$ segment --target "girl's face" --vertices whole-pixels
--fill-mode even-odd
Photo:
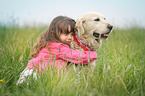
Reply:
[[[60,38],[61,42],[66,44],[70,45],[70,44],[74,39],[74,33],[72,32],[67,33],[69,34],[62,33],[60,34]]]

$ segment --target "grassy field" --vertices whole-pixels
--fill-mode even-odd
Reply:
[[[101,48],[97,50],[98,58],[96,62],[96,67],[94,72],[89,71],[91,70],[85,71],[87,69],[78,67],[75,71],[73,66],[66,70],[68,71],[58,77],[53,71],[45,71],[42,73],[40,78],[36,81],[32,79],[29,80],[29,86],[25,83],[18,86],[15,85],[19,77],[20,73],[26,66],[28,62],[31,58],[30,56],[30,51],[35,43],[36,39],[47,27],[31,27],[27,26],[22,28],[16,27],[0,27],[0,85],[0,96],[40,96],[145,96],[145,29],[141,28],[119,29],[114,29],[110,36],[108,40],[104,41]],[[51,75],[53,72],[53,76]]]

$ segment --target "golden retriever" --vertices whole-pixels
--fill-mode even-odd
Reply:
[[[76,21],[76,31],[77,37],[79,42],[83,43],[83,45],[90,48],[90,49],[95,51],[100,48],[102,41],[103,40],[109,39],[108,38],[108,37],[113,28],[114,27],[110,24],[106,22],[106,18],[101,14],[96,12],[88,12],[79,17]],[[78,43],[77,45],[76,41],[73,41],[71,45],[71,46],[73,49],[82,50],[82,48]],[[95,61],[88,65],[91,65],[92,70],[94,70],[95,65]]]

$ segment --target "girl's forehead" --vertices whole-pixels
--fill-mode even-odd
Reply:
[[[61,29],[66,32],[71,32],[72,31],[73,33],[74,29],[74,26],[72,26],[69,24],[65,26],[64,29]]]
[[[68,30],[70,33],[71,30],[71,26],[69,24],[68,26]]]

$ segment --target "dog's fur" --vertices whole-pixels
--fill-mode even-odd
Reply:
[[[101,14],[96,12],[88,12],[84,14],[81,17],[76,20],[76,34],[80,37],[82,41],[90,47],[94,49],[94,51],[95,51],[100,48],[102,41],[103,40],[109,39],[108,38],[109,34],[112,30],[113,26],[105,21],[106,18]],[[74,40],[71,45],[71,46],[73,49],[82,50],[82,49]],[[92,68],[93,70],[95,66],[95,62],[92,62],[91,64]]]

